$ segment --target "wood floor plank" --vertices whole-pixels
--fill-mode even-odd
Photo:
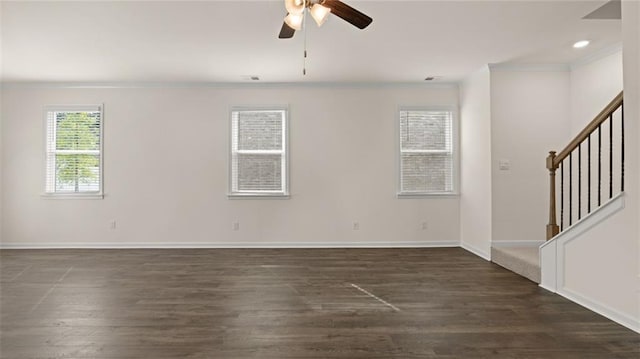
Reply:
[[[542,290],[532,282],[457,248],[432,249],[262,249],[0,250],[0,358],[31,358],[368,358],[640,358],[640,335],[561,297]]]

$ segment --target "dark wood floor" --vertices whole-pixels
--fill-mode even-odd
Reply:
[[[3,358],[393,358],[640,358],[640,335],[564,299],[540,289],[536,284],[457,248],[437,249],[304,249],[144,250],[0,250],[1,278],[0,354]]]

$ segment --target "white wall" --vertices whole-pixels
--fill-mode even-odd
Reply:
[[[3,245],[63,245],[67,243],[132,245],[139,244],[249,245],[283,243],[287,245],[329,244],[334,245],[378,243],[392,244],[436,244],[440,242],[456,245],[459,241],[459,202],[457,198],[423,199],[396,199],[396,114],[398,105],[458,105],[458,87],[439,88],[415,86],[246,86],[171,88],[70,88],[7,87],[2,100],[2,144],[5,157],[2,190],[4,194]],[[291,198],[287,200],[227,200],[228,121],[230,105],[290,104]],[[49,104],[88,104],[104,103],[104,186],[106,194],[104,200],[43,200],[43,106]],[[352,230],[353,221],[360,222],[360,231]],[[108,227],[111,220],[118,222],[114,231]],[[231,230],[235,221],[240,223],[240,231]],[[428,229],[422,230],[422,221],[428,221]]]
[[[622,91],[623,86],[622,49],[609,55],[593,61],[572,66],[571,73],[571,131],[572,137],[576,135],[617,95]]]
[[[3,90],[0,85],[0,244],[2,241],[2,237],[3,209],[4,204],[3,197],[2,183],[3,177],[3,160],[2,129],[2,102]],[[3,72],[2,39],[3,39],[2,30],[2,26],[0,26],[0,78],[2,78]],[[2,6],[0,6],[0,20],[2,17]]]
[[[491,113],[490,72],[488,67],[484,67],[471,75],[463,82],[460,89],[461,127],[461,186],[460,209],[460,235],[462,246],[485,258],[490,258],[491,236],[491,214],[492,208],[491,181],[492,177],[491,170],[492,166],[491,153]]]
[[[628,113],[636,119],[640,119],[640,5],[636,4],[634,5],[624,4],[625,19],[623,26],[624,41],[627,45],[624,55],[625,86],[628,98],[627,108]],[[639,239],[636,243],[638,254],[638,258],[636,264],[636,271],[638,274],[636,280],[636,305],[638,322],[640,319],[640,283],[637,282],[640,280],[640,243]],[[637,192],[637,201],[640,205],[640,188]],[[637,165],[640,169],[640,156],[637,156]],[[637,139],[640,139],[640,126],[637,126],[638,135]],[[640,217],[638,217],[635,222],[640,224]],[[636,236],[640,237],[640,231],[636,231]],[[636,215],[640,216],[640,209]],[[640,151],[640,147],[635,150]],[[635,15],[633,14],[634,10],[635,6]]]
[[[491,68],[491,105],[492,183],[492,241],[545,241],[548,218],[548,200],[549,187],[548,172],[545,167],[545,159],[549,151],[558,149],[565,145],[569,131],[569,101],[570,79],[569,72],[556,69],[532,71],[495,68]],[[510,170],[500,170],[498,166],[500,160],[510,160]]]
[[[2,117],[3,119],[2,104],[3,90],[0,85],[0,243],[2,243],[3,221],[3,210],[4,204],[3,197],[4,190],[2,185],[3,181],[3,175],[4,171],[3,162],[4,153],[3,148],[3,137],[2,132],[3,122]],[[1,70],[1,56],[0,54],[0,72]]]

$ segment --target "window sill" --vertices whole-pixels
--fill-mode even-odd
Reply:
[[[86,200],[95,199],[104,199],[104,194],[100,193],[45,193],[40,196],[45,199],[88,199]]]
[[[275,193],[231,193],[227,195],[228,199],[290,199],[290,194]]]
[[[397,196],[398,199],[416,199],[437,198],[458,198],[460,193],[454,192],[447,192],[445,193],[398,193]]]

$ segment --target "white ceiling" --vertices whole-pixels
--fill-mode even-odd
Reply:
[[[307,29],[307,75],[302,77],[304,34],[299,32],[290,40],[277,39],[285,12],[283,0],[237,1],[111,1],[46,2],[4,1],[0,3],[1,21],[2,80],[6,82],[40,81],[55,82],[245,82],[244,75],[259,75],[262,82],[422,82],[426,76],[438,76],[440,81],[458,81],[487,63],[540,64],[568,64],[619,45],[621,41],[621,20],[581,20],[584,16],[603,5],[606,1],[369,1],[344,0],[350,5],[372,17],[375,21],[366,29],[361,31],[333,15],[320,29],[311,20]],[[588,39],[593,42],[588,48],[578,50],[571,47],[574,41]]]

